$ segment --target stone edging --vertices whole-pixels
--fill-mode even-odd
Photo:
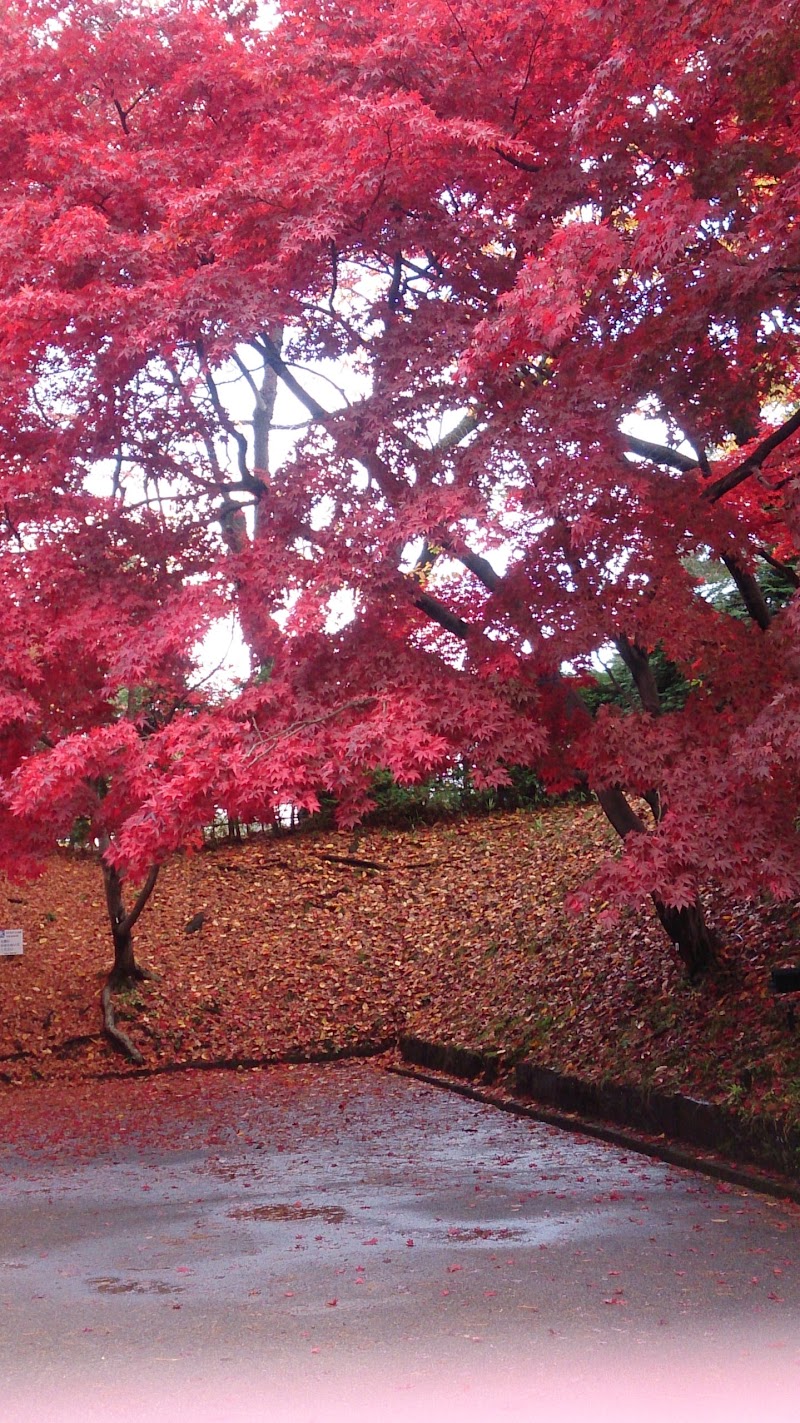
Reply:
[[[503,1071],[502,1055],[431,1042],[412,1036],[401,1037],[399,1045],[404,1062],[490,1087],[503,1075],[503,1085],[516,1101],[530,1100],[551,1111],[538,1114],[553,1122],[616,1140],[621,1134],[596,1125],[603,1122],[709,1153],[733,1164],[724,1176],[756,1189],[774,1191],[800,1201],[798,1170],[800,1159],[800,1132],[782,1130],[779,1124],[764,1120],[750,1120],[717,1105],[678,1094],[649,1093],[636,1086],[593,1083],[527,1062],[517,1063],[513,1070]],[[650,1154],[707,1171],[712,1163],[674,1149],[667,1152],[652,1141],[640,1146]],[[755,1174],[739,1168],[748,1165],[784,1176],[785,1182],[760,1183]],[[635,1147],[636,1141],[626,1137],[623,1144]]]

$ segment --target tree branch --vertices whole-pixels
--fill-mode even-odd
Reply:
[[[618,784],[595,792],[599,803],[611,825],[623,840],[631,833],[647,833],[647,827],[629,803],[621,787]]]
[[[771,613],[757,580],[743,565],[734,553],[723,553],[721,557],[737,587],[750,617],[764,631],[768,630],[771,622]]]
[[[488,591],[495,592],[503,580],[486,558],[467,549],[460,550],[448,549],[460,562],[474,574]]]
[[[795,569],[791,564],[783,562],[777,559],[764,548],[758,548],[757,554],[773,568],[784,576],[791,585],[796,588],[800,588],[800,578]]]
[[[387,296],[387,305],[393,310],[397,307],[401,296],[403,269],[403,257],[401,251],[397,251],[394,256],[393,265],[392,278],[389,290]]]
[[[800,407],[793,415],[761,442],[744,461],[708,486],[704,492],[706,498],[713,503],[758,471],[769,454],[788,439],[800,428]]]
[[[120,933],[125,934],[131,931],[141,914],[154,889],[160,867],[157,863],[151,867],[134,903],[119,926]]]
[[[651,460],[656,463],[664,464],[683,472],[698,468],[700,464],[697,458],[685,455],[680,452],[668,447],[629,435],[625,435],[626,448],[628,452]]]
[[[262,332],[260,341],[252,343],[288,388],[315,419],[322,421],[329,418],[329,413],[299,383],[282,358],[278,349],[267,333]]]
[[[167,360],[166,364],[174,387],[184,408],[190,416],[193,423],[199,434],[205,448],[208,459],[217,483],[223,481],[223,473],[221,469],[214,444],[186,390],[181,379],[180,373],[173,362]]]
[[[200,348],[198,352],[201,362],[201,367],[205,381],[213,406],[221,425],[234,440],[237,446],[238,466],[242,480],[250,487],[259,482],[254,480],[248,465],[247,457],[248,449],[247,439],[236,427],[221,402],[216,384],[205,357]]]
[[[333,707],[317,716],[291,723],[281,731],[268,738],[263,737],[255,721],[251,717],[250,726],[256,738],[256,743],[247,753],[246,760],[251,763],[262,759],[276,749],[279,744],[298,732],[323,724],[352,709],[370,708],[376,704],[378,698],[373,695],[360,696]]]
[[[659,715],[662,709],[661,700],[647,651],[636,643],[632,641],[623,633],[615,639],[615,645],[622,660],[632,677],[644,710],[653,715]]]
[[[479,418],[476,412],[467,412],[453,429],[436,441],[433,447],[433,453],[441,453],[457,445],[468,435],[474,432],[479,427]]]
[[[472,629],[466,621],[452,612],[428,594],[423,592],[418,594],[414,598],[414,605],[442,627],[459,638],[466,639],[470,636]]]
[[[529,163],[516,157],[497,145],[493,145],[492,150],[501,158],[512,166],[520,170],[533,174],[539,173],[542,165]]]

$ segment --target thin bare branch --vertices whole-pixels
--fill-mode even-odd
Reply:
[[[352,408],[352,403],[348,397],[345,390],[340,386],[329,376],[322,372],[292,361],[291,368],[311,376],[315,379],[322,380],[334,389],[341,398],[346,407]]]
[[[246,438],[233,422],[224,407],[220,398],[214,378],[203,353],[199,351],[202,372],[215,412],[222,427],[233,439],[237,447],[238,467],[243,482],[257,483],[253,478],[248,463],[248,443]]]
[[[224,478],[215,447],[194,405],[188,395],[178,370],[172,362],[168,361],[166,363],[174,387],[184,408],[189,414],[195,428],[198,432],[205,448],[208,460],[217,481],[222,482]]]
[[[246,364],[235,350],[231,357],[249,386],[252,392],[257,408],[263,404],[262,396],[258,386],[252,374]]]
[[[375,705],[378,699],[374,696],[357,697],[331,708],[317,716],[292,723],[281,731],[268,738],[263,737],[256,723],[251,720],[251,729],[256,737],[257,745],[252,748],[246,759],[251,763],[263,759],[294,734],[325,723],[338,717],[348,710],[359,709],[366,709]]]
[[[528,173],[535,174],[541,171],[541,165],[530,163],[516,157],[503,148],[498,145],[493,145],[492,150],[501,158],[512,166],[520,170]]]

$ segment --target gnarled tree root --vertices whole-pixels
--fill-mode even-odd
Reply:
[[[113,1006],[113,994],[115,985],[110,977],[102,990],[101,1002],[103,1016],[103,1031],[114,1049],[126,1057],[136,1065],[141,1065],[145,1062],[142,1055],[125,1032],[117,1026]]]

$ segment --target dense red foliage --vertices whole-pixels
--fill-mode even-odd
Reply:
[[[591,785],[627,845],[601,879],[605,891],[691,911],[706,878],[788,897],[799,890],[796,599],[776,615],[758,584],[758,568],[780,563],[793,583],[797,535],[798,25],[796,2],[618,0],[518,6],[509,0],[285,5],[272,29],[225,4],[31,3],[5,7],[0,95],[0,294],[2,581],[11,630],[1,650],[5,861],[87,813],[125,866],[139,871],[193,834],[215,805],[258,817],[283,800],[311,806],[323,786],[340,797],[343,824],[362,814],[376,763],[412,780],[460,755],[490,782],[515,760],[538,765],[550,786]],[[260,674],[234,696],[214,698],[193,680],[192,658],[204,626],[233,606]],[[624,657],[642,700],[638,712],[589,714],[575,689],[609,643]],[[722,560],[748,614],[738,619],[701,596],[687,560]],[[663,715],[649,657],[659,645],[691,684],[686,707]],[[277,426],[304,422],[289,450],[277,447]],[[643,415],[661,421],[655,443],[636,431]],[[648,823],[622,791],[650,802]]]

